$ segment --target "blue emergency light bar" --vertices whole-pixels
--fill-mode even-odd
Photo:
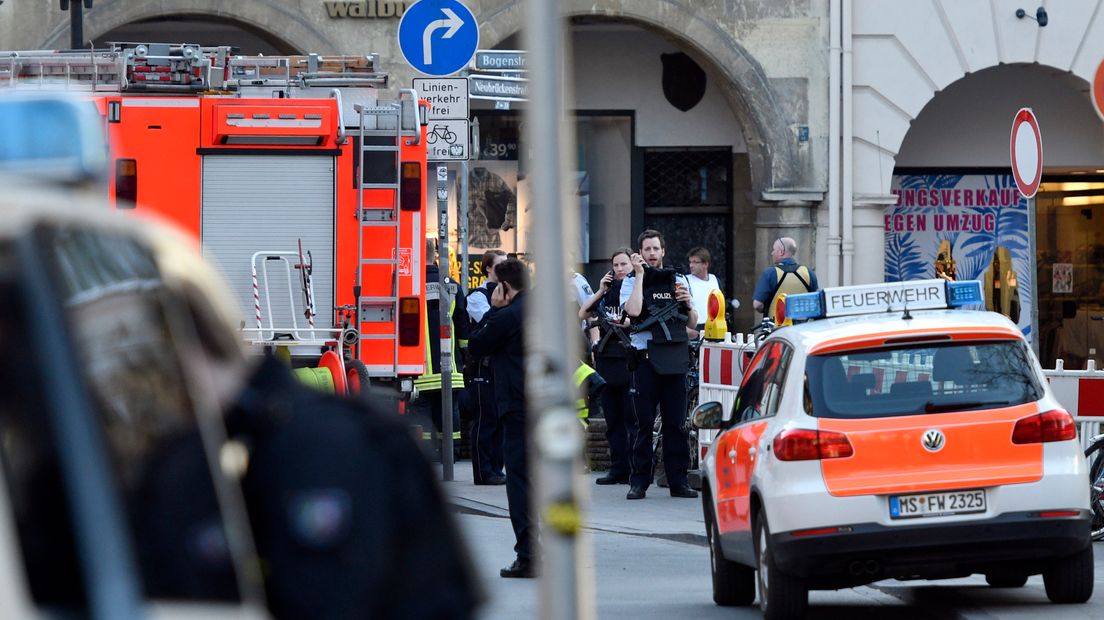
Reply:
[[[809,293],[788,295],[785,300],[786,306],[786,317],[795,320],[801,320],[815,318],[819,318],[824,315],[823,302],[823,296],[821,292],[813,292]]]
[[[821,291],[787,296],[785,300],[787,318],[797,320],[866,314],[891,311],[950,308],[984,303],[980,281],[947,282],[940,279],[926,280],[828,288]]]
[[[948,282],[947,287],[947,302],[949,307],[959,307],[967,305],[984,303],[981,281],[973,280],[971,281],[964,281]]]

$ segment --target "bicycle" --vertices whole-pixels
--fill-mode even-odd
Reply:
[[[1094,541],[1104,540],[1104,434],[1094,436],[1089,442],[1089,446],[1085,451],[1085,456],[1090,465],[1089,471],[1090,485],[1090,503],[1093,515],[1091,529],[1091,536]]]
[[[442,139],[448,144],[452,144],[456,142],[457,138],[457,133],[450,131],[446,125],[435,124],[432,129],[432,130],[427,133],[427,144],[435,144],[438,139]]]

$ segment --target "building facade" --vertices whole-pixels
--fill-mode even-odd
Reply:
[[[611,250],[630,243],[645,226],[668,233],[668,261],[685,269],[687,249],[700,244],[710,250],[725,292],[743,303],[736,328],[752,325],[750,295],[775,237],[796,237],[800,259],[813,263],[824,286],[935,275],[938,257],[961,277],[983,278],[993,307],[1015,316],[1045,360],[1064,356],[1073,363],[1094,356],[1104,340],[1104,278],[1094,265],[1104,252],[1104,215],[1093,217],[1104,198],[1104,126],[1092,108],[1091,85],[1104,54],[1104,15],[1100,0],[1051,1],[1045,26],[1033,19],[1036,7],[1008,0],[758,0],[562,0],[570,20],[571,70],[583,227],[580,255],[592,280],[602,273]],[[91,41],[160,40],[236,44],[246,53],[378,53],[395,89],[409,86],[416,73],[402,62],[396,35],[399,19],[411,2],[396,0],[251,0],[246,2],[97,0],[84,14],[84,38]],[[519,144],[521,105],[481,101],[472,104],[472,118],[479,123],[479,149],[469,167],[482,207],[473,247],[496,245],[524,253],[526,243],[527,177],[525,146]],[[0,5],[0,47],[17,50],[68,47],[70,18],[56,6],[14,1]],[[1009,133],[1013,116],[1023,106],[1035,110],[1043,139],[1043,188],[1032,202],[1009,193]],[[520,49],[524,2],[520,0],[465,0],[480,24],[480,48]]]

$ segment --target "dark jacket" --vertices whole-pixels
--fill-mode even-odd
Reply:
[[[229,435],[250,446],[250,462],[242,486],[259,555],[268,567],[265,582],[270,608],[276,618],[406,618],[461,619],[472,617],[481,595],[459,534],[432,469],[399,417],[354,401],[330,396],[301,387],[283,364],[268,358],[259,368],[227,419]]]
[[[517,294],[510,305],[500,308],[493,308],[485,315],[483,325],[469,338],[469,350],[471,354],[480,357],[490,357],[495,380],[495,399],[500,415],[525,412],[524,367],[524,310],[526,293],[522,291]]]

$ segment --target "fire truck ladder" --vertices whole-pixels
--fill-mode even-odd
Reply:
[[[399,376],[399,273],[401,260],[399,249],[401,245],[400,230],[400,190],[402,170],[401,147],[404,139],[410,138],[409,145],[416,145],[420,139],[417,115],[418,96],[414,89],[401,89],[399,101],[385,103],[379,102],[375,106],[355,105],[354,109],[359,116],[359,158],[357,211],[358,223],[358,263],[356,276],[357,322],[361,340],[388,340],[393,342],[392,370],[388,376]],[[364,236],[367,230],[381,227],[393,229],[392,258],[364,258]],[[370,265],[386,265],[391,267],[391,283],[390,294],[386,296],[366,296],[362,294],[365,286],[364,267]],[[377,179],[366,180],[366,160],[381,153],[392,155],[394,173],[385,180]],[[364,190],[390,190],[393,196],[392,204],[387,207],[364,207]],[[393,332],[386,334],[366,334],[362,324],[372,322],[392,322]],[[409,93],[410,99],[402,98]]]

